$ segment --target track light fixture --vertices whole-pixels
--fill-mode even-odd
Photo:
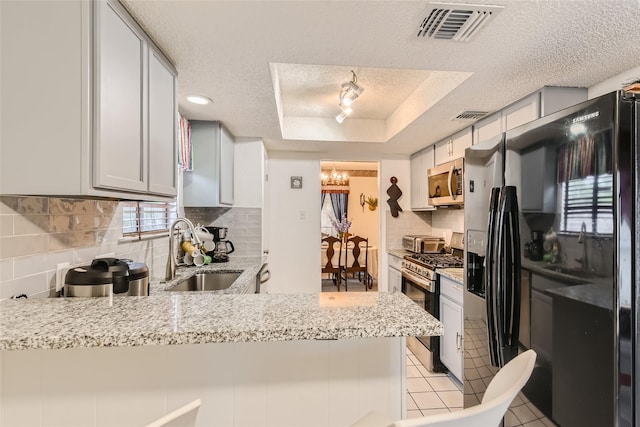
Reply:
[[[347,116],[351,114],[352,110],[351,106],[362,93],[365,89],[357,84],[357,77],[354,71],[351,69],[352,75],[352,81],[342,84],[339,99],[340,100],[339,105],[341,109],[341,113],[336,117],[337,123],[342,123]]]

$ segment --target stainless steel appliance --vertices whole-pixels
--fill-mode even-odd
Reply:
[[[464,174],[464,159],[456,159],[456,160],[428,169],[429,204],[433,206],[460,206],[464,204],[464,194],[463,190]]]
[[[448,267],[462,267],[463,262],[460,257],[449,254],[438,253],[415,253],[405,256],[402,265],[402,291],[413,301],[433,316],[439,320],[439,292],[436,269]],[[429,371],[446,373],[447,369],[440,360],[440,337],[407,337],[407,345]],[[432,238],[432,240],[440,239],[440,243],[436,246],[442,247],[444,243],[443,238]]]
[[[402,245],[405,250],[416,253],[438,253],[444,248],[444,239],[440,237],[425,235],[404,235],[402,238]]]
[[[493,374],[520,351],[530,346],[538,353],[536,367],[523,392],[525,399],[515,399],[504,422],[510,426],[537,424],[571,426],[640,426],[640,414],[635,410],[639,383],[637,350],[640,338],[636,326],[640,301],[637,248],[639,244],[638,139],[640,116],[636,94],[618,91],[574,106],[529,123],[467,149],[465,155],[465,227],[466,231],[464,312],[465,356],[464,407],[478,404]],[[546,247],[540,260],[539,246],[542,233],[555,236],[553,244]],[[534,251],[526,244],[529,236],[536,242]]]
[[[99,258],[93,260],[90,265],[76,267],[68,270],[65,276],[65,282],[63,293],[64,297],[102,297],[111,295],[122,296],[144,296],[149,295],[148,268],[144,263],[137,263],[130,260],[123,260],[115,258]]]

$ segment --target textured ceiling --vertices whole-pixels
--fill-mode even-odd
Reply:
[[[327,157],[373,159],[381,156],[411,153],[470,124],[451,120],[463,110],[495,111],[545,85],[588,87],[639,65],[640,51],[640,2],[636,0],[478,0],[471,3],[504,5],[504,9],[468,43],[416,38],[417,29],[428,10],[429,1],[143,1],[122,0],[124,4],[176,66],[179,74],[179,109],[187,118],[221,120],[236,137],[262,137],[268,150],[320,152]],[[287,114],[314,117],[331,117],[340,85],[351,78],[350,69],[355,70],[366,91],[354,107],[354,119],[385,119],[428,71],[451,71],[471,73],[469,77],[395,134],[384,143],[283,140],[271,67],[274,63],[291,65],[283,73],[282,107]],[[212,105],[204,107],[187,105],[183,98],[192,93],[203,94],[215,100]],[[327,100],[313,106],[307,101],[320,95]],[[372,84],[364,85],[370,69]],[[333,100],[328,86],[335,85]]]

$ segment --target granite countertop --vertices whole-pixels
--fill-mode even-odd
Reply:
[[[402,248],[397,249],[395,248],[391,249],[387,249],[387,253],[390,255],[400,258],[402,258],[406,255],[411,253],[410,252]]]
[[[549,289],[545,292],[553,296],[562,297],[571,300],[609,310],[613,310],[613,285],[606,286],[595,284],[588,284],[584,285],[580,285]]]
[[[103,347],[295,340],[325,340],[356,338],[441,335],[444,329],[440,322],[420,308],[402,293],[371,292],[367,293],[275,294],[229,294],[174,292],[167,292],[154,295],[137,297],[7,300],[0,302],[0,350],[49,349],[61,349],[81,347]]]
[[[213,271],[228,272],[243,272],[238,278],[229,288],[215,291],[206,291],[207,293],[222,294],[242,294],[255,292],[255,284],[256,276],[262,266],[266,261],[267,257],[235,257],[231,256],[229,262],[221,263],[215,263],[199,267],[192,266],[186,267],[179,267],[176,271],[176,276],[173,280],[165,281],[154,280],[149,283],[149,291],[150,295],[156,295],[161,294],[175,286],[183,280],[197,273]],[[172,291],[171,294],[177,293]]]
[[[464,268],[439,268],[435,270],[437,273],[461,284],[465,283],[464,282]]]

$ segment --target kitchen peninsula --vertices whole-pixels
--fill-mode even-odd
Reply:
[[[442,335],[442,325],[400,293],[242,294],[221,295],[207,292],[154,292],[148,297],[9,300],[0,303],[0,342],[2,407],[0,413],[3,426],[21,425],[40,426],[57,425],[140,426],[196,398],[203,399],[197,426],[323,426],[348,425],[373,408],[400,419],[405,409],[405,336]]]

